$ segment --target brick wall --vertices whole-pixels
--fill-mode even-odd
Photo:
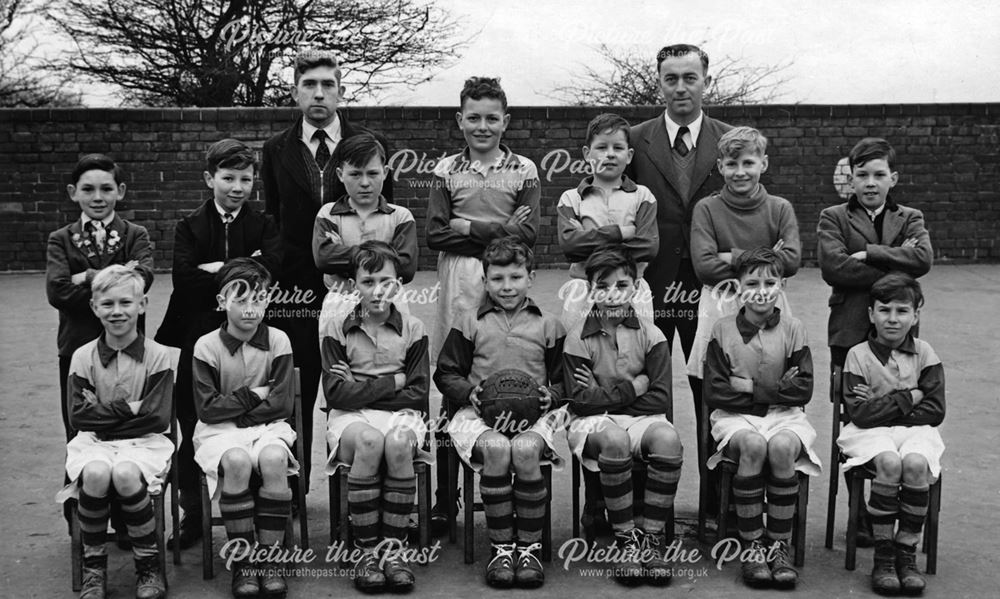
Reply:
[[[44,269],[46,234],[78,217],[79,210],[65,196],[68,175],[81,153],[106,152],[118,160],[126,170],[127,195],[119,207],[120,214],[149,228],[158,267],[169,268],[175,219],[210,197],[201,176],[204,151],[211,142],[231,135],[259,147],[271,135],[289,125],[297,115],[294,109],[32,109],[0,110],[0,270]],[[924,210],[938,261],[1000,261],[1000,154],[1000,104],[949,105],[759,106],[709,109],[710,115],[729,123],[757,126],[771,139],[768,190],[792,200],[799,219],[806,263],[815,263],[815,227],[820,209],[841,201],[832,182],[836,164],[861,136],[886,136],[898,151],[901,179],[895,194],[902,202]],[[536,250],[541,264],[558,264],[563,260],[556,239],[554,206],[562,191],[579,183],[579,156],[587,121],[603,109],[571,107],[511,108],[511,124],[505,136],[512,149],[535,160],[542,178],[542,225]],[[423,232],[427,190],[418,183],[429,178],[428,169],[413,167],[413,158],[437,159],[463,145],[454,120],[455,108],[348,108],[347,116],[386,134],[396,152],[396,168],[402,171],[395,185],[396,201],[412,210]],[[634,124],[656,115],[657,109],[638,107],[617,110]],[[423,246],[421,268],[433,268],[434,256]],[[263,208],[259,196],[254,207]]]

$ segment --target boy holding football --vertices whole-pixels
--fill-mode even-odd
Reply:
[[[556,317],[543,313],[527,294],[535,279],[532,249],[516,238],[506,237],[491,241],[482,258],[487,296],[478,309],[457,318],[442,347],[433,379],[450,406],[456,411],[447,429],[460,459],[481,473],[480,486],[492,548],[492,557],[486,568],[486,580],[489,586],[535,588],[544,584],[544,574],[538,556],[548,492],[539,465],[543,459],[559,463],[553,440],[566,419],[566,410],[557,409],[562,397],[562,357],[564,333]],[[492,373],[515,368],[529,375],[539,387],[542,416],[525,431],[510,438],[490,427],[481,415],[482,382]]]

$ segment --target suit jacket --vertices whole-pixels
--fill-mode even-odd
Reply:
[[[86,245],[88,237],[84,232],[81,219],[51,233],[48,238],[47,247],[46,291],[49,303],[59,311],[59,323],[57,337],[58,355],[71,356],[76,349],[99,336],[104,328],[90,307],[91,291],[89,281],[83,285],[72,284],[72,275],[92,269],[100,270],[112,264],[122,264],[135,260],[146,281],[145,290],[152,286],[154,261],[147,230],[143,227],[125,220],[116,214],[108,228],[104,251],[99,253],[92,245]],[[140,332],[144,321],[140,316]]]
[[[175,223],[172,273],[173,289],[163,322],[154,338],[158,343],[191,350],[199,337],[218,328],[225,319],[225,312],[218,310],[216,276],[197,268],[198,264],[225,260],[226,254],[226,237],[225,228],[212,199]],[[268,269],[274,281],[280,272],[282,251],[278,229],[271,218],[244,205],[229,227],[228,242],[228,258],[249,257],[256,251],[261,251],[254,259]]]
[[[632,127],[630,137],[634,152],[634,157],[626,172],[637,183],[647,186],[657,199],[657,216],[660,244],[658,255],[650,263],[645,272],[645,277],[649,283],[656,303],[661,303],[664,289],[676,279],[684,248],[690,246],[690,229],[694,204],[700,199],[708,196],[722,187],[723,178],[716,168],[718,139],[732,126],[705,115],[695,147],[694,168],[688,197],[680,197],[678,190],[678,179],[670,154],[672,150],[662,113],[654,118]]]
[[[933,263],[933,251],[922,214],[919,210],[898,205],[889,197],[885,209],[881,244],[871,218],[853,196],[849,202],[824,209],[820,215],[817,228],[819,261],[823,278],[832,288],[829,304],[831,311],[828,326],[828,345],[848,348],[865,341],[870,325],[868,313],[870,287],[888,271],[899,270],[917,278],[927,273]],[[857,251],[867,251],[867,259],[863,262],[849,256]],[[917,239],[917,245],[912,248],[900,247],[909,238]]]
[[[303,120],[301,115],[293,126],[269,138],[263,148],[263,161],[261,173],[265,197],[265,212],[273,217],[279,229],[283,256],[278,281],[284,290],[293,291],[296,286],[302,292],[312,289],[312,297],[308,307],[319,308],[327,291],[321,273],[316,267],[312,253],[312,237],[314,222],[321,205],[313,199],[301,141]],[[385,146],[388,157],[390,151],[387,141],[383,136],[349,122],[343,113],[339,112],[342,140],[360,133],[372,133]],[[324,197],[324,203],[332,202],[346,194],[346,190],[332,170],[323,177],[334,177],[333,191]],[[382,192],[387,201],[392,202],[392,178],[387,176]]]

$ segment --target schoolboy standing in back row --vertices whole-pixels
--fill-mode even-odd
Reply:
[[[333,201],[346,193],[343,183],[335,176],[332,155],[340,141],[369,130],[350,123],[337,108],[344,92],[337,57],[331,52],[307,50],[295,57],[292,95],[303,116],[289,128],[270,138],[264,145],[261,175],[265,196],[265,211],[274,218],[279,228],[284,256],[277,280],[282,291],[290,300],[274,307],[286,312],[272,322],[287,333],[292,344],[296,365],[300,370],[304,429],[300,440],[305,446],[304,476],[308,477],[310,471],[313,413],[321,372],[318,321],[327,287],[312,258],[312,235],[315,218],[322,204]],[[392,202],[392,178],[388,178],[382,192],[387,201]],[[389,148],[384,137],[375,135],[388,154]]]

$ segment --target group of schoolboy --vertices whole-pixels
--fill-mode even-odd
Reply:
[[[672,423],[670,342],[653,321],[649,287],[642,275],[660,247],[656,197],[625,174],[634,153],[626,120],[606,113],[591,121],[583,153],[592,173],[557,202],[558,234],[573,279],[561,317],[546,313],[528,296],[535,278],[532,248],[540,225],[540,185],[535,165],[500,142],[510,118],[499,80],[473,77],[465,83],[457,119],[468,146],[437,164],[428,206],[427,243],[438,255],[439,323],[431,337],[399,298],[418,261],[414,216],[381,194],[387,173],[385,143],[367,132],[337,140],[332,154],[323,135],[302,150],[316,160],[320,184],[329,165],[346,193],[316,207],[311,243],[314,263],[329,285],[318,333],[322,372],[317,384],[327,412],[328,473],[346,466],[351,533],[361,553],[353,581],[361,591],[407,591],[416,583],[402,552],[380,553],[387,544],[405,544],[417,485],[413,462],[434,459],[427,451],[431,349],[437,356],[433,378],[451,415],[446,432],[460,459],[477,471],[492,551],[484,576],[490,586],[536,588],[545,582],[539,552],[548,495],[540,465],[560,462],[554,440],[566,431],[570,450],[599,487],[616,544],[627,558],[614,575],[622,584],[667,584],[673,572],[662,551],[682,465],[682,446]],[[126,190],[119,166],[101,154],[81,158],[67,190],[83,216],[49,238],[47,293],[60,314],[59,359],[67,439],[66,486],[59,499],[75,498],[84,547],[83,599],[106,597],[107,559],[105,539],[112,504],[117,504],[136,561],[138,598],[166,596],[155,541],[151,494],[161,489],[174,449],[169,436],[173,401],[179,423],[182,491],[193,496],[201,471],[220,509],[229,539],[268,546],[282,543],[293,498],[286,478],[300,469],[292,453],[293,343],[286,333],[263,322],[285,245],[273,220],[248,208],[258,164],[252,148],[229,138],[208,148],[205,181],[214,196],[176,225],[173,265],[174,290],[158,340],[181,349],[176,371],[164,346],[143,336],[143,317],[153,273],[147,231],[114,213]],[[736,127],[720,136],[717,163],[725,187],[693,205],[689,253],[704,292],[688,373],[702,381],[715,449],[706,466],[729,460],[738,465],[733,484],[739,536],[755,557],[742,564],[742,578],[751,586],[794,587],[798,574],[788,554],[800,472],[815,476],[821,466],[812,448],[816,435],[802,408],[812,397],[814,372],[804,327],[792,314],[782,290],[801,262],[797,223],[790,202],[767,193],[759,179],[768,166],[765,137],[750,127]],[[894,150],[883,139],[863,139],[849,154],[854,194],[847,203],[824,210],[819,223],[820,264],[831,294],[830,343],[835,363],[844,369],[844,399],[851,419],[838,440],[849,466],[871,464],[875,471],[868,511],[875,551],[872,585],[877,592],[920,592],[925,584],[913,557],[926,512],[929,485],[940,473],[945,384],[940,359],[915,333],[923,295],[915,279],[930,268],[931,248],[919,211],[899,205],[888,194],[897,181]],[[480,413],[483,383],[494,371],[520,369],[537,383],[543,416],[512,438],[490,427]],[[232,595],[281,597],[288,591],[279,565],[241,562],[233,566]],[[647,465],[643,496],[633,497],[633,464]],[[324,124],[303,107],[304,123],[319,131]]]

